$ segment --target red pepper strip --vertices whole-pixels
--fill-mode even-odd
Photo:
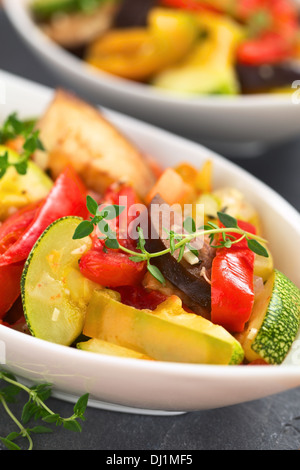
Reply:
[[[18,211],[8,218],[0,227],[0,254],[5,253],[21,236],[27,229],[34,219],[37,212],[43,201],[30,205]],[[0,267],[0,318],[1,320],[11,308],[20,295],[20,281],[24,265],[24,261],[20,263]]]
[[[213,323],[218,324],[222,326],[231,332],[239,332],[243,331],[245,324],[249,319],[253,307],[254,297],[253,275],[254,271],[254,261],[255,255],[248,247],[245,238],[243,240],[235,244],[230,248],[219,248],[214,259],[212,264],[211,283],[211,319]],[[254,227],[250,224],[240,221],[238,224],[240,228],[252,233],[256,232]],[[237,238],[236,234],[231,234]]]
[[[39,201],[19,210],[8,218],[3,223],[0,227],[0,254],[5,253],[9,247],[15,243],[25,231],[34,219],[36,215],[37,211],[44,201]]]
[[[278,63],[293,55],[299,28],[298,15],[296,6],[288,0],[241,0],[237,6],[237,17],[249,24],[250,21],[259,13],[264,12],[271,18],[271,24],[264,29],[257,37],[245,41],[238,47],[237,54],[237,58],[238,62],[255,66]]]
[[[135,212],[134,207],[136,204],[136,209],[139,209],[138,204],[142,203],[141,202],[132,186],[124,184],[116,190],[115,190],[113,185],[107,189],[104,199],[105,204],[113,204],[123,206],[125,206],[125,209],[115,221],[115,228],[117,232],[117,237],[120,244],[128,248],[134,249],[136,246],[136,242],[130,235],[130,231],[131,225],[139,214]]]
[[[89,279],[105,287],[134,286],[140,283],[145,273],[146,265],[144,262],[134,262],[130,260],[130,256],[118,249],[112,249],[104,248],[104,241],[98,238],[101,234],[96,226],[96,228],[91,236],[93,243],[93,248],[81,258],[79,266],[82,274]],[[136,247],[136,240],[129,237],[128,230],[130,225],[136,217],[136,214],[130,214],[130,208],[135,204],[139,202],[138,198],[133,188],[127,185],[122,185],[116,188],[113,184],[106,192],[103,198],[102,204],[110,204],[123,206],[127,207],[117,218],[111,221],[111,228],[116,234],[116,238],[122,246],[135,251]]]
[[[80,259],[79,267],[82,275],[94,282],[104,287],[112,288],[122,286],[131,286],[138,285],[142,280],[146,271],[146,264],[143,262],[133,262],[128,255],[115,250],[107,249],[106,251],[94,250],[89,251]]]
[[[166,300],[167,296],[162,293],[158,291],[153,290],[149,290],[141,286],[123,286],[121,287],[117,287],[115,290],[120,293],[122,303],[133,307],[139,309],[144,309],[155,310],[159,304]]]
[[[1,266],[0,269],[0,320],[3,319],[7,312],[8,312],[20,295],[20,283],[24,265],[24,263],[20,263],[18,264],[12,264],[8,266]]]
[[[208,11],[219,12],[220,10],[212,5],[208,5],[204,2],[203,4],[201,1],[193,0],[160,0],[161,1],[159,3],[163,6],[171,7],[172,8],[176,8],[194,11]]]
[[[132,250],[136,250],[136,235],[133,239],[130,235],[131,229],[136,229],[135,225],[131,226],[135,219],[139,216],[140,210],[144,208],[144,206],[140,205],[140,201],[136,193],[132,187],[128,185],[121,185],[116,188],[114,184],[107,189],[107,190],[103,198],[100,202],[105,208],[105,205],[110,205],[125,206],[125,208],[118,217],[108,222],[110,225],[112,231],[116,233],[116,237],[120,245]],[[93,241],[93,249],[98,249],[103,252],[103,240],[99,240],[98,237],[102,235],[96,227],[91,236]]]
[[[55,183],[49,194],[42,205],[37,212],[34,219],[27,229],[5,252],[0,255],[0,266],[5,266],[25,260],[28,256],[32,248],[39,237],[49,225],[58,219],[67,216],[77,216],[86,218],[87,214],[86,203],[86,196],[83,191],[83,187],[81,182],[74,171],[68,167],[58,178]]]

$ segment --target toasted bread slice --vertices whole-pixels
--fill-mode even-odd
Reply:
[[[46,152],[39,151],[34,155],[34,159],[39,166],[45,170],[49,170],[54,179],[59,175],[67,164],[71,164],[88,188],[102,194],[110,183],[123,181],[132,184],[139,196],[144,199],[155,182],[155,177],[151,168],[146,159],[137,147],[102,115],[101,111],[69,93],[63,90],[57,90],[53,100],[46,111],[37,124]]]

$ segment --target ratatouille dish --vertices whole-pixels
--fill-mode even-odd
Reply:
[[[128,80],[152,86],[156,89],[179,96],[192,97],[212,95],[235,95],[290,92],[293,82],[299,79],[299,12],[295,1],[288,0],[81,0],[31,0],[30,10],[36,23],[49,38],[97,70]]]
[[[226,365],[281,364],[291,348],[300,326],[300,290],[274,264],[272,254],[263,233],[259,212],[236,187],[212,187],[213,161],[208,160],[198,169],[186,161],[174,167],[162,168],[154,158],[145,154],[102,115],[101,111],[62,90],[57,90],[52,101],[42,116],[31,122],[20,121],[16,113],[8,116],[0,131],[0,321],[2,326],[54,343],[95,353],[154,361]]]

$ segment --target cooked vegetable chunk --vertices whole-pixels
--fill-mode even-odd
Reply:
[[[72,236],[81,219],[77,217],[65,217],[53,223],[42,235],[33,248],[25,265],[21,283],[22,299],[25,317],[29,328],[33,336],[58,344],[69,345],[81,334],[84,321],[85,311],[90,297],[95,285],[90,281],[82,276],[78,267],[78,261],[83,253],[90,247],[91,242],[89,237],[79,240],[72,240]]]
[[[4,220],[15,211],[24,207],[32,203],[40,200],[46,197],[50,190],[53,184],[52,180],[33,162],[29,161],[28,167],[26,175],[19,174],[15,168],[11,167],[6,171],[5,175],[0,178],[0,221]],[[3,155],[7,151],[9,155],[9,160],[16,162],[20,159],[19,155],[13,151],[3,146],[0,146],[0,155]]]
[[[174,254],[168,253],[159,257],[153,258],[152,262],[158,267],[166,279],[183,292],[195,303],[201,308],[201,314],[206,317],[209,313],[211,302],[211,291],[210,284],[206,281],[210,276],[212,261],[215,255],[215,249],[211,247],[208,242],[204,240],[203,246],[199,251],[199,259],[196,264],[192,264],[184,258],[178,263],[178,249]],[[177,215],[171,207],[158,195],[153,198],[151,203],[151,207],[156,208],[150,211],[151,218],[150,222],[151,228],[151,236],[146,242],[147,251],[154,253],[169,248],[170,243],[165,235],[164,228],[172,227],[172,219],[176,222]],[[167,227],[163,227],[161,222],[164,218]],[[156,216],[161,211],[162,218]]]
[[[252,361],[258,359],[262,359],[271,364],[280,364],[286,356],[295,338],[299,328],[300,322],[300,290],[283,274],[275,269],[272,275],[267,282],[265,288],[257,298],[255,302],[250,320],[244,332],[237,336],[243,347],[245,352],[245,356],[248,361]]]
[[[78,349],[95,353],[105,355],[136,359],[153,360],[148,356],[146,355],[128,348],[123,347],[109,342],[97,339],[92,339],[80,342],[76,345]]]
[[[138,351],[160,361],[214,364],[239,364],[243,359],[243,351],[239,342],[234,339],[226,330],[197,315],[185,312],[180,299],[176,296],[172,296],[153,311],[147,310],[139,310],[120,302],[106,291],[94,291],[87,312],[83,332],[87,337],[96,338]]]

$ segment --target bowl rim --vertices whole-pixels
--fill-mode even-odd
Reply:
[[[246,377],[295,378],[299,378],[300,369],[298,365],[289,364],[264,367],[259,365],[251,365],[251,367],[236,365],[227,366],[221,365],[197,364],[139,360],[98,355],[42,340],[12,329],[0,324],[0,341],[11,341],[25,347],[36,347],[47,354],[59,356],[63,353],[64,358],[74,359],[96,365],[106,364],[115,367],[121,366],[133,372],[144,371],[168,374],[173,376],[190,377],[213,377],[239,379]],[[282,207],[281,211],[285,218],[293,218],[295,227],[300,235],[300,213],[277,192],[253,175],[227,159],[199,144],[152,125],[118,112],[104,108],[104,112],[111,118],[115,117],[117,122],[127,122],[131,126],[139,126],[141,132],[145,130],[156,132],[159,137],[163,137],[167,140],[172,140],[179,144],[205,151],[210,155],[221,165],[222,163],[240,174],[244,174],[257,188],[262,190],[269,195],[274,205],[278,204]],[[0,71],[0,77],[9,80],[9,86],[23,88],[50,97],[55,90],[45,86],[4,71]]]
[[[223,95],[194,97],[190,98],[182,97],[178,97],[161,90],[156,89],[150,85],[133,82],[112,75],[99,70],[83,61],[61,47],[49,38],[40,30],[31,17],[27,7],[30,0],[3,0],[3,7],[9,19],[16,30],[26,43],[43,57],[68,73],[72,73],[76,78],[87,81],[94,86],[98,86],[100,90],[119,93],[153,103],[157,103],[176,107],[180,106],[189,109],[216,109],[224,108],[229,110],[238,108],[253,109],[274,108],[295,106],[291,95],[287,94],[268,94],[227,96]]]

